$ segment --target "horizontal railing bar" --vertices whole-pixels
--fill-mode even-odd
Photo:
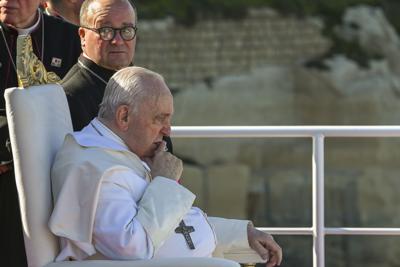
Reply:
[[[338,228],[326,228],[325,230],[325,234],[328,235],[400,235],[400,228],[345,228],[342,227]]]
[[[333,228],[329,227],[325,229],[325,235],[400,235],[400,228],[358,228],[352,227],[354,228],[345,227]],[[287,228],[273,227],[257,227],[257,229],[274,235],[313,235],[314,231],[311,227],[291,227]]]
[[[257,229],[274,235],[274,234],[281,235],[312,235],[313,233],[313,229],[308,227],[302,228],[294,228],[288,227],[290,228],[272,227],[273,228],[265,227],[257,227]]]
[[[265,137],[311,137],[319,135],[322,135],[326,137],[400,137],[400,126],[173,126],[171,135],[172,137],[189,138],[241,138],[256,137],[260,138]]]

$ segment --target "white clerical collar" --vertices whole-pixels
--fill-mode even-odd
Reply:
[[[27,35],[29,34],[37,28],[40,22],[41,18],[41,12],[39,8],[38,10],[38,17],[36,23],[30,27],[26,28],[16,28],[17,32],[18,30],[18,35]]]
[[[80,131],[75,132],[72,134],[74,138],[78,144],[84,147],[97,147],[106,149],[110,149],[120,151],[130,151],[124,142],[117,136],[109,129],[103,124],[95,118],[85,127]]]

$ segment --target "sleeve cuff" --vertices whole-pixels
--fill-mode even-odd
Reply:
[[[247,232],[247,226],[250,221],[246,220],[227,219],[216,217],[209,217],[208,219],[213,227],[217,237],[217,250],[223,253],[229,250],[234,249],[249,249],[249,246]]]

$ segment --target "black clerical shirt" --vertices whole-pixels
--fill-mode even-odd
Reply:
[[[78,63],[73,66],[61,83],[66,93],[70,110],[74,131],[80,130],[88,124],[91,120],[97,116],[99,110],[99,106],[102,100],[107,82],[116,71],[103,68],[82,55],[79,58]]]

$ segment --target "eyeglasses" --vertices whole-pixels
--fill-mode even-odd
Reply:
[[[118,31],[123,40],[128,41],[132,40],[136,37],[137,27],[135,26],[127,26],[120,28],[107,27],[95,28],[91,28],[83,26],[80,27],[90,30],[91,30],[99,34],[100,38],[105,41],[110,41],[114,39],[117,31]]]

